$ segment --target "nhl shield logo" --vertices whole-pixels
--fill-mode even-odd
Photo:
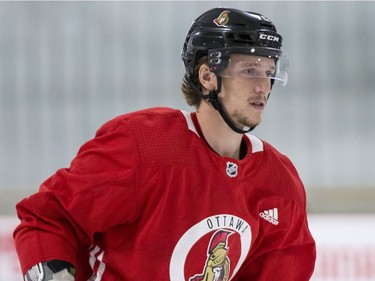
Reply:
[[[236,177],[238,173],[238,165],[235,163],[228,161],[226,164],[226,172],[229,177]]]

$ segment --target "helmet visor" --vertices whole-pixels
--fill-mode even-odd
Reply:
[[[255,52],[251,53],[251,49],[246,52],[232,52],[221,58],[226,61],[224,63],[226,67],[219,72],[222,77],[237,77],[243,79],[269,79],[273,83],[285,86],[288,80],[288,73],[289,61],[287,55],[279,51],[276,53],[266,55],[266,53],[259,53],[259,49]]]

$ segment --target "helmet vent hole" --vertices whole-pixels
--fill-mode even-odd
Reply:
[[[269,29],[274,30],[275,29],[273,25],[271,24],[265,23],[261,23],[261,26],[265,27]]]
[[[227,39],[231,41],[232,43],[241,44],[250,44],[254,42],[253,38],[249,34],[237,33],[228,33],[227,35]]]

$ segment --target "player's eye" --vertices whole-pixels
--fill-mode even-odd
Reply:
[[[254,76],[257,74],[255,69],[253,68],[248,68],[244,70],[243,71],[243,72],[245,75]]]

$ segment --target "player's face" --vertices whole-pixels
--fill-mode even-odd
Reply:
[[[228,66],[222,74],[222,90],[219,96],[225,109],[233,121],[240,127],[254,127],[260,123],[267,103],[267,97],[271,90],[271,80],[272,76],[275,72],[275,63],[273,59],[259,56],[237,54],[233,54],[229,62]]]

